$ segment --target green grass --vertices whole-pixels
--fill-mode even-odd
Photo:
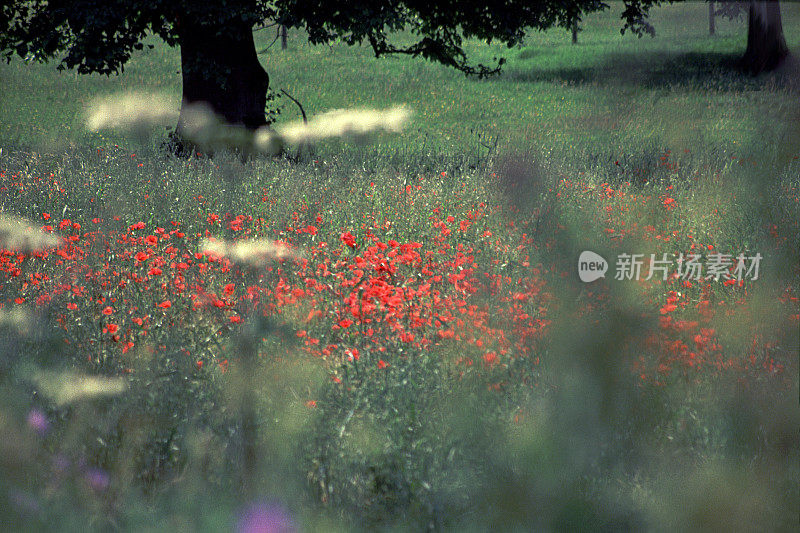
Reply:
[[[653,10],[656,39],[618,35],[620,5],[586,20],[577,46],[563,30],[531,34],[519,50],[468,43],[476,62],[504,52],[509,60],[502,76],[473,80],[442,67],[403,57],[374,59],[366,47],[310,47],[299,32],[290,32],[288,51],[274,46],[260,56],[275,89],[285,88],[312,114],[340,107],[408,105],[416,112],[406,132],[362,146],[334,140],[315,147],[312,157],[241,160],[227,154],[183,160],[157,151],[166,129],[142,141],[116,133],[88,133],[83,126],[85,105],[95,97],[125,90],[164,92],[180,104],[179,53],[160,44],[135,56],[121,76],[108,78],[56,72],[53,65],[0,64],[0,208],[76,238],[68,253],[45,258],[0,252],[0,518],[18,528],[65,529],[225,530],[253,499],[279,500],[304,530],[791,530],[797,518],[797,365],[800,276],[800,109],[795,68],[751,79],[732,68],[745,45],[746,23],[718,20],[716,38],[707,36],[707,5],[695,2]],[[762,278],[740,288],[716,283],[577,281],[574,262],[579,252],[673,254],[710,249],[726,253],[763,253]],[[232,267],[195,256],[203,236],[244,236],[286,240],[308,254],[309,263],[270,264],[269,270]],[[130,389],[121,396],[58,405],[41,394],[33,377],[38,369],[125,377]],[[399,320],[339,325],[374,284],[347,285],[362,272],[403,291],[427,281],[447,304],[435,307],[433,294],[410,297]],[[369,264],[372,239],[418,244],[424,261],[397,264],[391,276]],[[783,2],[783,24],[791,50],[800,50],[800,4]],[[411,327],[413,310],[441,321],[414,330],[416,341],[403,340],[391,325]],[[278,280],[300,291],[315,285],[319,293],[276,305]],[[228,304],[192,309],[199,293],[223,294],[228,283],[235,285]],[[110,489],[92,488],[86,468],[101,467],[110,477]],[[29,310],[33,327],[17,331],[6,309]],[[52,426],[41,435],[27,418],[34,408],[45,413]],[[240,233],[210,216],[251,216]],[[172,282],[178,260],[186,262],[184,291]],[[185,234],[146,244],[158,227]],[[297,108],[285,99],[281,121],[297,118]],[[268,30],[256,33],[259,51],[273,39]],[[351,231],[359,246],[351,251],[340,238]],[[246,446],[256,449],[255,467],[247,470]],[[471,293],[460,284],[462,274],[479,289]],[[106,329],[112,320],[119,324],[120,339]],[[256,440],[242,428],[255,419]],[[58,471],[58,460],[67,457],[73,466]],[[248,299],[247,286],[263,296]]]

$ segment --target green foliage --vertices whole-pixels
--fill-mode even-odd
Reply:
[[[607,4],[598,0],[576,0],[569,2],[549,2],[507,1],[490,7],[480,2],[444,2],[436,4],[409,2],[326,2],[299,0],[280,0],[276,2],[235,1],[198,4],[193,2],[107,2],[100,6],[77,2],[53,4],[18,1],[4,4],[0,13],[0,49],[8,59],[12,54],[42,61],[64,53],[59,67],[75,68],[81,73],[97,72],[107,74],[122,71],[133,51],[143,49],[143,38],[149,34],[157,35],[170,44],[178,44],[182,20],[208,27],[209,31],[224,33],[226,27],[237,28],[275,20],[288,27],[304,29],[311,44],[328,44],[339,41],[352,45],[367,42],[377,56],[388,54],[405,54],[438,62],[481,77],[498,72],[505,59],[498,59],[496,68],[480,64],[472,67],[464,49],[464,39],[476,38],[491,43],[494,39],[510,47],[519,44],[528,29],[542,30],[555,26],[568,28],[575,18],[607,8]],[[653,1],[628,1],[623,16],[625,27],[638,33],[651,30],[644,18]],[[406,29],[414,36],[414,44],[398,46],[390,39],[391,34]]]

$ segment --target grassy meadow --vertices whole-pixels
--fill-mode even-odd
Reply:
[[[503,73],[487,80],[470,79],[444,67],[405,57],[374,58],[367,47],[312,47],[293,30],[283,51],[270,28],[255,33],[273,91],[287,90],[311,116],[336,108],[409,106],[414,115],[401,135],[380,134],[367,143],[333,139],[287,157],[243,159],[231,153],[178,159],[160,149],[171,127],[168,123],[137,134],[86,130],[86,107],[96,98],[124,91],[159,93],[180,106],[179,52],[153,38],[118,77],[86,76],[16,59],[0,69],[0,362],[0,523],[4,530],[357,531],[794,530],[800,496],[798,377],[800,298],[800,73],[796,56],[777,72],[750,78],[734,68],[746,44],[746,21],[717,20],[717,36],[708,36],[707,4],[695,2],[653,10],[656,38],[619,35],[621,5],[586,18],[576,46],[565,29],[530,34],[521,48],[468,43],[475,62],[508,57]],[[733,256],[720,275],[680,276],[676,258]],[[578,257],[588,249],[609,261],[605,278],[585,283],[578,278]],[[800,55],[800,4],[781,2],[788,48]],[[614,279],[619,254],[644,254],[639,279]],[[277,125],[299,118],[298,107],[279,96]],[[734,275],[738,255],[760,259],[759,269]],[[649,267],[651,254],[671,264],[665,275]]]

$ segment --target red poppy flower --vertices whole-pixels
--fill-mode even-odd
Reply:
[[[159,304],[158,305],[158,306],[165,309],[170,308],[172,304],[170,300],[166,300]]]
[[[661,314],[666,314],[671,312],[678,308],[675,304],[670,303],[664,306],[660,309]]]
[[[103,314],[107,316],[112,314],[113,312],[113,308],[109,306],[106,306],[102,311]]]
[[[354,236],[349,232],[345,232],[341,234],[340,238],[343,243],[351,248],[355,248],[356,244]]]

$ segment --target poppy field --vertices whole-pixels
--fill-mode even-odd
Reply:
[[[800,317],[800,149],[796,135],[796,85],[777,76],[762,90],[732,76],[728,88],[690,89],[691,104],[734,98],[748,116],[723,147],[714,137],[731,109],[715,107],[701,123],[707,143],[686,142],[665,119],[657,142],[636,128],[602,138],[581,129],[553,126],[554,137],[523,131],[500,142],[466,141],[464,132],[424,144],[431,117],[405,141],[384,133],[369,147],[333,141],[295,156],[245,159],[231,153],[166,156],[155,140],[72,136],[70,143],[35,146],[26,132],[0,150],[0,523],[14,530],[372,531],[377,530],[790,530],[796,525],[798,497],[798,360]],[[604,276],[586,283],[579,276],[579,255],[590,250],[608,262]],[[783,117],[756,136],[761,105]],[[609,111],[581,97],[572,103],[597,120]],[[547,97],[573,90],[557,80],[539,80]],[[513,78],[486,82],[459,80],[458,92],[478,83],[520,83]],[[620,275],[619,268],[636,255],[639,268]],[[704,270],[686,272],[684,260],[701,260]],[[464,118],[449,118],[441,131],[455,130]],[[638,101],[667,89],[645,87]],[[472,115],[468,126],[480,129],[484,119]]]

